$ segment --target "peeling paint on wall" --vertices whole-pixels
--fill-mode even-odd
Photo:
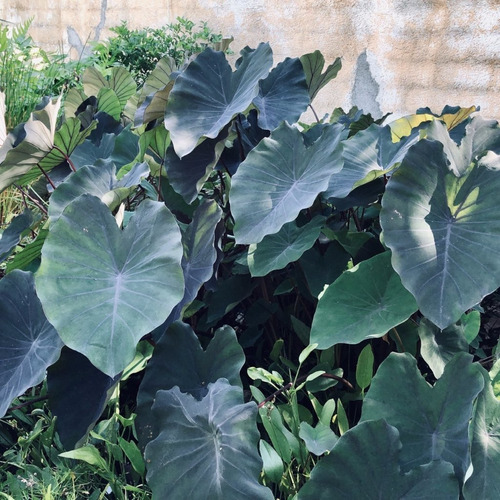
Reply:
[[[367,52],[365,49],[359,56],[356,63],[355,76],[351,98],[352,104],[363,110],[366,113],[370,113],[374,118],[378,118],[382,116],[382,112],[378,100],[380,86],[374,77],[371,71],[367,56]]]

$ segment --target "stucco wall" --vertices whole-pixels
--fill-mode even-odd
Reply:
[[[419,107],[428,106],[438,112],[446,104],[466,106],[480,105],[485,116],[500,118],[500,0],[205,0],[86,0],[78,2],[71,0],[37,0],[36,4],[22,0],[4,0],[0,5],[0,18],[9,21],[19,21],[35,16],[31,34],[44,48],[54,50],[62,46],[66,52],[73,46],[73,55],[89,40],[106,37],[109,28],[126,19],[131,27],[158,26],[175,20],[176,16],[184,16],[196,21],[207,21],[212,28],[235,38],[231,48],[237,52],[246,45],[254,47],[261,41],[270,41],[276,62],[288,56],[298,56],[320,48],[328,63],[342,55],[343,68],[336,79],[319,94],[316,107],[321,115],[338,106],[348,108],[354,104],[377,115],[391,111],[397,116],[413,112]]]

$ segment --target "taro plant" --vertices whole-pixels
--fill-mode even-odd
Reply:
[[[109,398],[135,370],[140,384],[134,392],[138,449],[144,454],[147,480],[155,498],[467,498],[498,498],[499,475],[497,331],[482,320],[496,314],[495,290],[499,287],[500,210],[494,196],[500,185],[500,130],[496,121],[483,120],[474,108],[446,108],[438,115],[426,109],[397,121],[375,120],[358,109],[333,111],[330,118],[306,125],[297,120],[340,69],[340,58],[327,67],[319,51],[273,64],[271,47],[244,48],[233,70],[223,52],[206,49],[181,70],[171,58],[162,58],[139,91],[128,71],[116,67],[107,77],[90,68],[82,77],[83,89],[69,92],[62,124],[55,122],[60,102],[52,100],[4,138],[0,153],[0,190],[15,184],[27,197],[36,182],[47,188],[36,221],[28,214],[15,218],[0,239],[0,255],[9,262],[0,284],[2,319],[0,338],[1,414],[7,413],[13,400],[46,378],[48,404],[57,419],[55,428],[68,457],[80,458],[95,453],[91,440]],[[23,234],[37,223],[37,240],[23,247]]]

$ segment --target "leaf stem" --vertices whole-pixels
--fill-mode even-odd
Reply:
[[[405,351],[404,345],[400,336],[395,327],[394,327],[391,329],[395,337],[396,342],[400,351],[400,352],[404,353]]]
[[[46,395],[44,396],[40,396],[15,406],[9,408],[7,412],[8,413],[25,407],[30,405],[41,401],[48,400],[48,396]]]
[[[36,199],[27,192],[22,189],[19,185],[14,184],[14,185],[21,193],[23,197],[24,200],[24,196],[25,197],[29,198],[31,202],[35,204],[45,215],[48,215],[47,209]]]
[[[53,149],[57,151],[62,154],[73,172],[76,172],[77,169],[66,153],[57,146],[55,145],[53,145]]]
[[[309,106],[314,115],[317,122],[318,123],[320,123],[320,120],[315,110],[312,105],[313,104],[309,104]]]
[[[258,404],[258,408],[262,408],[267,403],[274,400],[278,395],[288,390],[294,386],[294,382],[290,382],[282,387],[266,398],[262,402]],[[354,392],[354,388],[350,382],[342,377],[332,374],[326,373],[322,373],[320,377],[333,379],[343,383],[347,387]],[[304,375],[296,379],[295,385],[299,385],[307,379],[308,375]]]

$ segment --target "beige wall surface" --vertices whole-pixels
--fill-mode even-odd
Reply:
[[[500,118],[500,0],[154,0],[38,0],[34,3],[23,0],[0,0],[0,20],[18,22],[34,16],[31,34],[45,49],[70,51],[74,55],[90,40],[106,38],[110,28],[125,20],[133,27],[159,27],[182,15],[196,22],[205,21],[216,31],[235,38],[231,48],[237,53],[245,46],[256,47],[260,41],[270,41],[276,63],[288,56],[297,56],[320,49],[328,63],[338,56],[342,57],[343,68],[336,79],[319,93],[315,106],[321,116],[339,106],[347,110],[354,104],[378,116],[387,112],[394,112],[395,116],[411,113],[420,107],[428,106],[437,113],[445,104],[465,106],[480,105],[485,117]]]

